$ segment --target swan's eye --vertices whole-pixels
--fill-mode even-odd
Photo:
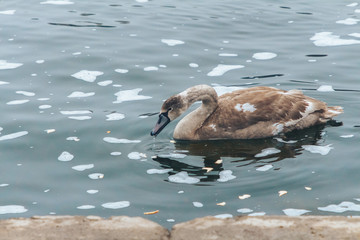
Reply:
[[[168,112],[173,110],[173,108],[171,106],[168,110]]]

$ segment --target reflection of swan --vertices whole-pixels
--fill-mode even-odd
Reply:
[[[299,129],[303,129],[315,125],[325,123],[333,117],[341,113],[342,107],[329,107],[323,102],[303,95],[301,91],[297,90],[286,91],[268,87],[256,87],[238,90],[218,97],[217,93],[212,87],[205,85],[197,85],[167,99],[164,103],[161,109],[158,121],[151,134],[156,136],[169,122],[177,118],[183,113],[196,101],[202,101],[202,105],[194,111],[183,118],[176,127],[174,133],[174,138],[184,140],[205,140],[228,139],[253,139],[269,137]]]
[[[184,171],[188,172],[190,175],[200,177],[200,182],[209,182],[219,180],[219,173],[224,170],[224,166],[222,162],[217,160],[224,158],[223,162],[228,161],[237,164],[237,167],[242,167],[252,165],[257,168],[275,162],[288,158],[294,158],[298,155],[302,154],[303,150],[302,145],[316,145],[321,139],[322,135],[323,125],[317,125],[307,129],[294,131],[277,138],[273,138],[249,140],[232,140],[210,141],[175,141],[173,152],[183,152],[188,156],[199,157],[200,164],[190,164],[185,161],[171,157],[171,155],[165,156],[169,152],[168,143],[166,143],[167,147],[162,146],[162,147],[155,149],[154,145],[151,149],[156,151],[158,155],[152,159],[159,163],[162,168],[167,169],[171,168],[173,170],[168,174],[172,175],[179,172]],[[165,148],[167,152],[164,154],[163,149]],[[263,150],[269,150],[267,152]]]

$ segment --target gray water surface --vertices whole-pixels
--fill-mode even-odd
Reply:
[[[214,1],[104,1],[98,2],[81,0],[25,1],[0,1],[0,113],[0,218],[6,218],[39,215],[98,215],[104,217],[115,215],[143,216],[170,228],[175,223],[209,215],[223,217],[242,214],[259,215],[358,215],[360,210],[360,156],[359,152],[360,50],[360,5],[352,1]],[[305,94],[333,105],[341,105],[345,112],[335,119],[344,122],[342,126],[315,127],[280,138],[250,141],[172,142],[172,132],[178,120],[171,124],[155,139],[148,134],[157,120],[157,114],[164,99],[196,84],[209,84],[222,91],[261,85],[288,89],[302,89]],[[157,214],[146,216],[144,212],[159,210]]]

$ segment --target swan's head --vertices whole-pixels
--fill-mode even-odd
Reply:
[[[181,94],[178,94],[173,96],[166,100],[163,104],[160,112],[158,121],[153,129],[150,134],[152,136],[157,136],[165,127],[168,123],[174,120],[178,117],[187,109],[187,105],[184,100]]]

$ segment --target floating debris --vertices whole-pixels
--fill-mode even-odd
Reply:
[[[287,191],[283,190],[282,190],[278,192],[279,196],[280,197],[288,193]]]
[[[243,200],[251,197],[251,195],[250,194],[245,194],[237,197],[241,200]]]
[[[159,210],[154,210],[156,211],[144,212],[144,215],[151,215],[159,213]]]
[[[56,131],[55,129],[48,129],[44,130],[44,131],[49,134],[50,133],[52,133]]]
[[[221,203],[216,203],[216,205],[221,206],[225,206],[226,204],[226,202],[219,202]]]
[[[306,185],[305,189],[309,191],[313,190],[312,189],[311,187],[307,187]]]
[[[212,167],[204,167],[201,169],[206,170],[207,173],[211,172],[213,169]]]
[[[217,159],[219,160],[215,161],[215,164],[220,164],[224,161],[221,159]]]

